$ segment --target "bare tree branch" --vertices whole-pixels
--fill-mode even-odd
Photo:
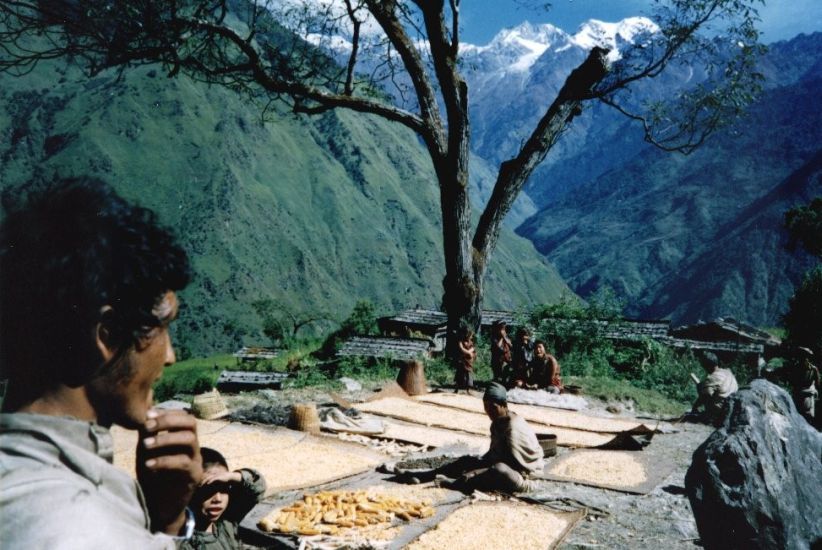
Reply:
[[[415,89],[420,109],[420,115],[426,126],[426,130],[420,132],[430,151],[441,156],[445,153],[444,141],[444,130],[434,91],[421,56],[396,15],[396,0],[366,0],[367,6],[400,56]]]
[[[354,71],[357,59],[357,54],[359,47],[361,21],[357,19],[355,11],[350,0],[345,0],[345,3],[348,15],[353,27],[352,48],[347,67],[346,79],[344,89],[347,95],[353,94],[353,85]]]
[[[513,158],[502,163],[492,194],[482,214],[473,239],[473,246],[480,261],[484,264],[497,242],[502,222],[509,211],[524,184],[533,171],[544,159],[572,119],[580,113],[582,102],[589,97],[590,91],[607,75],[608,67],[606,57],[609,51],[601,48],[593,48],[584,62],[570,74],[554,101],[543,116],[530,136],[521,147],[519,153]]]

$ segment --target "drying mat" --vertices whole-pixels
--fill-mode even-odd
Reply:
[[[592,450],[584,449],[574,451],[557,458],[546,465],[544,472],[533,477],[554,481],[570,482],[635,494],[647,494],[667,478],[674,469],[674,465],[671,461],[654,457],[647,453],[626,451]]]
[[[357,405],[358,409],[364,412],[386,416],[414,423],[490,437],[490,421],[486,415],[407,399],[390,397]],[[614,434],[605,434],[594,432],[536,425],[531,424],[537,433],[551,433],[557,435],[557,444],[570,447],[596,447],[607,444],[615,438]]]
[[[201,446],[214,448],[223,454],[231,468],[252,468],[259,471],[266,479],[267,489],[266,494],[293,489],[309,487],[348,477],[374,468],[385,459],[381,454],[360,445],[341,441],[337,438],[313,436],[279,427],[250,426],[237,423],[222,423],[222,428],[212,422],[203,426],[201,431],[198,419],[198,435]],[[135,472],[135,449],[137,438],[137,432],[119,429],[112,430],[115,440],[115,449],[121,449],[114,455],[114,464],[131,473]],[[128,443],[122,441],[125,437],[130,438]]]
[[[436,511],[433,517],[421,519],[416,517],[408,523],[396,519],[392,524],[378,527],[355,528],[344,532],[336,536],[317,536],[299,537],[295,535],[263,531],[257,525],[260,520],[270,515],[302,498],[302,493],[274,501],[266,501],[257,505],[242,522],[241,527],[247,533],[243,538],[262,546],[270,546],[274,543],[279,543],[279,547],[327,549],[358,548],[404,548],[407,543],[448,516],[449,513],[466,500],[467,496],[457,491],[435,487],[431,484],[417,485],[405,485],[388,482],[383,479],[370,475],[342,484],[335,484],[334,488],[325,488],[321,490],[365,490],[389,495],[395,498],[408,500],[429,501]]]
[[[437,448],[454,446],[464,447],[467,451],[486,452],[490,444],[489,436],[482,436],[438,428],[429,427],[411,423],[402,423],[395,421],[384,421],[385,431],[377,437],[394,439],[400,441]]]
[[[621,433],[628,432],[633,434],[648,433],[654,433],[653,429],[635,420],[598,417],[575,412],[533,405],[526,405],[509,403],[509,409],[530,422],[563,428],[602,433]],[[482,398],[462,394],[444,393],[433,393],[416,397],[420,401],[478,413],[484,413]]]
[[[551,393],[543,389],[512,388],[508,392],[508,403],[515,403],[533,405],[577,411],[585,409],[589,406],[586,399],[576,394],[568,393],[557,394]]]
[[[571,512],[557,512],[540,505],[531,505],[513,500],[497,502],[477,502],[457,508],[451,514],[432,529],[424,533],[404,548],[411,550],[440,550],[444,548],[451,550],[473,550],[477,548],[504,548],[508,550],[542,550],[556,548],[568,534],[585,515],[585,511]]]

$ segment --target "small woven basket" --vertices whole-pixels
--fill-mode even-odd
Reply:
[[[315,403],[305,403],[301,404],[293,404],[288,423],[288,427],[295,430],[316,434],[320,433],[320,421],[317,409]]]
[[[418,361],[406,361],[401,364],[397,380],[398,385],[409,395],[413,396],[427,394],[428,390],[424,372],[424,366],[422,362]]]
[[[549,457],[557,455],[557,436],[554,434],[537,434],[537,438],[540,445],[543,450],[543,457]]]
[[[208,420],[212,420],[222,418],[228,415],[229,411],[226,406],[221,396],[218,391],[215,389],[209,392],[195,396],[192,402],[192,411],[197,418]]]

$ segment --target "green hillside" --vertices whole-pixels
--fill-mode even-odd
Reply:
[[[260,321],[249,304],[270,297],[294,314],[312,312],[340,321],[359,298],[372,300],[381,314],[413,305],[438,306],[443,275],[437,190],[430,162],[415,137],[404,128],[361,115],[341,111],[312,118],[297,117],[274,106],[275,121],[261,123],[261,107],[224,88],[204,85],[183,77],[171,79],[151,67],[126,70],[119,79],[113,72],[88,80],[78,70],[55,64],[42,64],[25,78],[0,75],[0,177],[5,200],[20,196],[28,179],[91,174],[111,182],[123,195],[157,211],[164,223],[174,227],[193,259],[197,276],[184,294],[178,340],[193,354],[227,350],[240,343],[261,343]],[[503,235],[489,273],[487,305],[508,308],[554,300],[568,290],[552,267],[534,249],[531,243],[507,230]]]

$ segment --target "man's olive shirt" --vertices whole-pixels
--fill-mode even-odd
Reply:
[[[176,547],[174,540],[165,534],[152,534],[149,529],[150,521],[142,493],[136,481],[124,471],[113,465],[113,440],[109,430],[96,424],[71,418],[22,413],[0,414],[0,548],[59,549],[171,549]]]

